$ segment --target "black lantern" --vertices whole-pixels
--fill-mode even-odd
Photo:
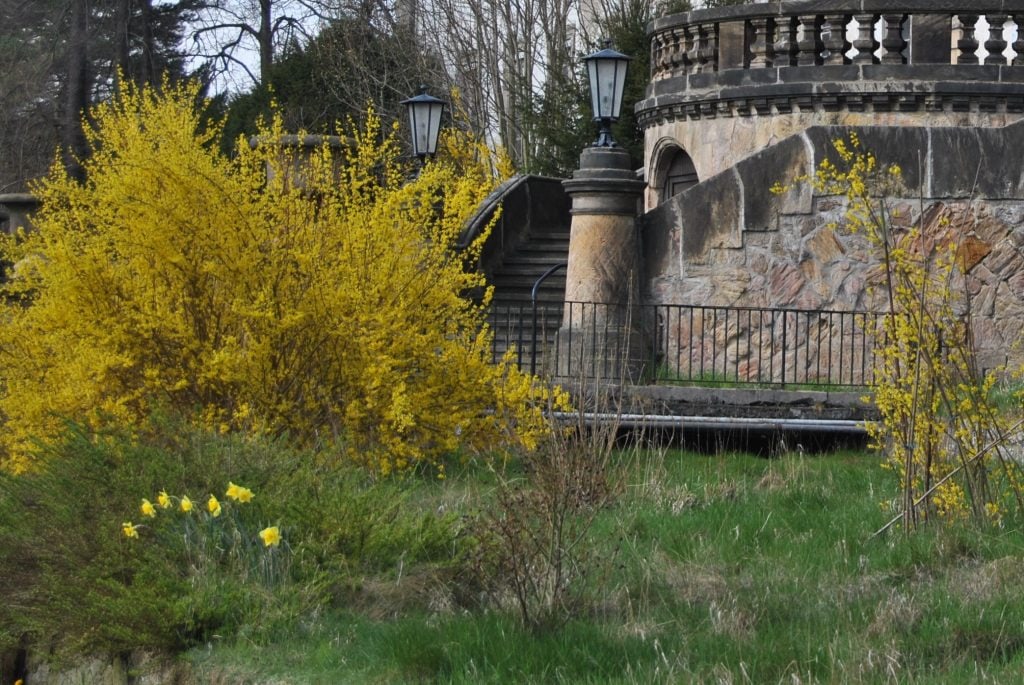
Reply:
[[[604,49],[584,57],[588,72],[594,121],[600,122],[600,131],[593,147],[617,147],[611,135],[611,124],[619,118],[622,102],[628,63],[631,58],[606,46]]]
[[[411,132],[413,152],[423,165],[428,155],[433,157],[436,152],[442,114],[446,103],[427,94],[425,86],[421,86],[421,94],[400,102],[408,109]]]

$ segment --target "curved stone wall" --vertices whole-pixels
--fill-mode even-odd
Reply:
[[[778,196],[768,190],[774,182],[790,183],[794,178],[812,173],[824,158],[836,158],[831,142],[856,131],[865,148],[876,153],[881,164],[900,164],[908,188],[907,197],[891,199],[898,212],[897,229],[921,221],[927,234],[955,230],[970,267],[963,281],[952,286],[966,288],[973,298],[976,341],[983,365],[992,367],[1010,358],[1024,360],[1019,334],[1024,316],[1024,126],[1023,122],[999,129],[876,127],[812,127],[748,158],[665,203],[643,216],[644,302],[813,309],[886,311],[880,288],[872,296],[869,287],[880,276],[863,236],[831,227],[842,222],[843,198],[813,195],[805,184]]]
[[[689,12],[661,18],[650,25],[652,73],[646,99],[636,105],[639,121],[644,128],[648,179],[659,178],[669,153],[677,146],[689,154],[701,180],[723,171],[739,160],[812,126],[1001,127],[1024,118],[1024,30],[1024,0],[961,0],[956,3],[914,0],[827,0],[815,3],[795,0]],[[652,184],[646,201],[649,208],[665,200],[657,184]]]

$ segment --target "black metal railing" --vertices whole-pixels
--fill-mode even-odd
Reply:
[[[875,339],[884,315],[870,312],[731,307],[661,305],[650,308],[651,338],[649,348],[654,366],[651,380],[658,382],[688,382],[706,384],[742,384],[778,386],[843,387],[864,387],[870,383],[877,363]]]
[[[536,302],[532,303],[492,305],[489,315],[489,323],[492,333],[492,355],[495,362],[503,359],[507,351],[511,350],[513,355],[512,360],[520,368],[531,373],[546,373],[544,366],[544,358],[550,358],[555,341],[555,335],[562,322],[562,304]]]
[[[524,369],[569,378],[600,378],[641,383],[826,388],[866,388],[880,360],[876,355],[876,339],[886,314],[855,311],[811,310],[690,305],[614,305],[602,303],[567,302],[563,307],[539,307],[537,324],[531,328],[532,307],[504,308],[493,321],[496,356],[510,346],[516,347],[516,362]]]

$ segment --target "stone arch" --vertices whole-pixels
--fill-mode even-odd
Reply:
[[[677,142],[667,139],[658,143],[652,156],[652,170],[650,187],[654,195],[652,206],[658,205],[685,191],[699,182],[699,178],[692,158]]]

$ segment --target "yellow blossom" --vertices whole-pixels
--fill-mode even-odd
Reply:
[[[275,143],[284,133],[280,116],[267,121],[254,146],[242,146],[231,159],[218,153],[224,127],[199,116],[197,85],[138,89],[127,84],[89,115],[90,154],[83,157],[88,185],[57,171],[40,185],[33,231],[0,246],[0,261],[24,265],[0,284],[0,363],[5,373],[0,389],[0,468],[23,470],[34,465],[37,441],[62,434],[61,416],[80,416],[134,429],[157,407],[189,414],[205,428],[289,435],[305,445],[322,441],[325,419],[352,443],[350,452],[379,475],[433,463],[459,449],[490,453],[497,442],[510,439],[532,446],[549,434],[544,386],[507,359],[493,363],[485,306],[469,305],[465,292],[490,296],[483,274],[462,265],[479,260],[497,216],[466,246],[459,246],[465,224],[511,166],[457,126],[443,133],[436,161],[410,180],[399,141],[371,111],[347,131],[349,143],[339,154],[326,145],[312,151],[307,163]],[[365,296],[378,291],[398,294],[384,299]],[[280,350],[302,363],[281,363]],[[297,173],[306,192],[293,192]]]
[[[161,508],[166,509],[171,506],[171,501],[170,497],[166,491],[161,491],[157,498],[157,503]]]
[[[213,517],[217,517],[221,515],[222,512],[220,503],[215,496],[211,494],[207,504],[207,508],[210,513]]]
[[[225,496],[243,503],[247,503],[251,501],[253,497],[253,492],[249,489],[230,482]]]
[[[152,503],[147,499],[143,498],[141,502],[140,509],[141,513],[145,516],[150,517],[156,517],[156,511]]]
[[[123,522],[122,527],[123,534],[128,538],[138,538],[138,526],[134,525],[130,522]]]
[[[276,526],[271,526],[260,531],[259,535],[265,546],[277,546],[281,539],[279,528]]]
[[[185,513],[188,513],[192,511],[193,505],[192,501],[186,496],[182,496],[179,506],[180,510]]]

